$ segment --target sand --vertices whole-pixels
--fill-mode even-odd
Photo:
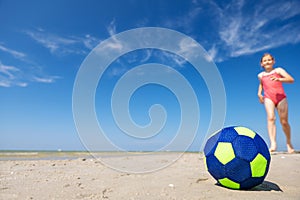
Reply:
[[[300,153],[293,154],[277,153],[272,154],[271,163],[268,175],[263,183],[250,190],[245,191],[228,189],[217,185],[215,180],[205,170],[201,154],[197,153],[185,153],[179,158],[180,154],[174,153],[153,155],[135,154],[131,156],[125,155],[107,155],[100,157],[102,160],[97,159],[86,153],[60,153],[53,156],[46,153],[0,153],[0,199],[6,200],[13,199],[88,199],[104,199],[123,200],[137,199],[164,200],[179,199],[177,200],[216,199],[300,199]],[[130,172],[131,169],[140,170],[138,174]],[[140,162],[142,160],[149,160],[146,163]],[[177,161],[173,162],[174,156]],[[146,172],[142,172],[144,168]],[[150,162],[155,161],[155,164]]]

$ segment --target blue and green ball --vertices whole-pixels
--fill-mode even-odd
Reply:
[[[204,148],[205,157],[204,158],[205,165],[208,171],[217,181],[222,186],[233,189],[250,189],[262,183],[267,175],[271,158],[267,145],[260,136],[249,128],[238,126],[233,126],[222,129],[208,139]]]

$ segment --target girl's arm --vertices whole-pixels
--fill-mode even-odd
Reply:
[[[274,76],[273,80],[282,82],[287,83],[292,83],[294,82],[294,78],[289,74],[282,68],[278,68],[280,67],[276,68],[276,72],[282,76],[281,78],[275,78]]]
[[[260,83],[258,87],[258,95],[259,101],[260,103],[264,103],[264,98],[262,94],[263,89],[261,81],[260,82]]]

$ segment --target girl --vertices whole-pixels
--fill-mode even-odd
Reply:
[[[291,129],[288,120],[288,104],[287,100],[286,95],[283,88],[282,83],[293,83],[294,81],[293,77],[287,73],[284,69],[279,67],[273,68],[275,61],[274,57],[271,54],[267,53],[262,56],[260,64],[265,70],[257,75],[260,81],[258,89],[258,95],[260,103],[264,104],[267,115],[267,124],[268,132],[270,140],[270,152],[275,152],[277,147],[276,140],[275,112],[276,108],[280,119],[281,124],[286,137],[286,141],[287,149],[288,153],[294,153],[294,149],[291,142]]]

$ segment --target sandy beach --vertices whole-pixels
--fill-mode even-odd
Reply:
[[[31,152],[27,153],[14,152],[10,153],[1,153],[0,160],[0,199],[6,200],[13,199],[97,199],[129,200],[132,199],[174,200],[223,199],[300,199],[300,192],[299,188],[300,184],[300,153],[288,154],[280,152],[272,154],[271,162],[269,172],[264,182],[260,185],[250,190],[244,191],[227,189],[223,187],[216,185],[216,181],[206,172],[203,163],[202,154],[196,153],[185,153],[181,156],[177,153],[167,153],[155,155],[144,155],[142,153],[130,156],[118,155],[102,155],[103,160],[94,157],[87,153],[55,153],[55,154]],[[133,173],[129,171],[132,169],[136,170],[145,169],[145,172]],[[149,162],[143,163],[139,162],[146,159]]]

